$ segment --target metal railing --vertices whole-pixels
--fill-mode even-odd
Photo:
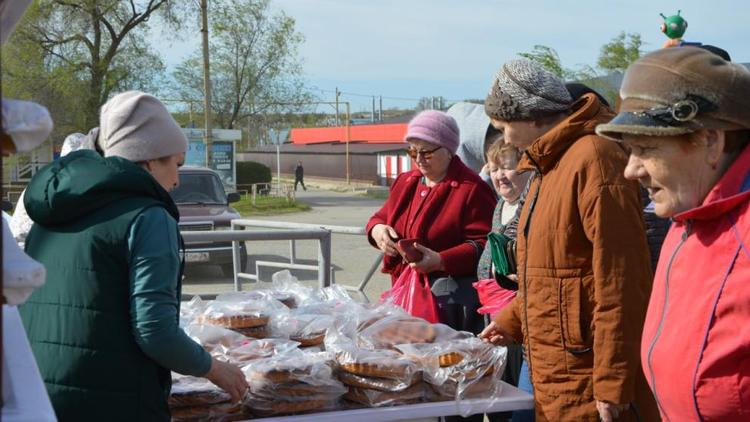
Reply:
[[[236,219],[231,222],[232,231],[243,231],[241,230],[248,227],[300,230],[324,230],[330,233],[337,234],[361,236],[367,236],[363,227],[344,226],[286,222],[248,219]],[[289,238],[290,246],[290,256],[288,262],[256,261],[256,277],[259,273],[260,267],[267,266],[271,267],[295,269],[314,269],[319,267],[320,262],[315,266],[295,262],[297,258],[296,253],[296,239]],[[379,252],[358,286],[353,286],[341,285],[344,289],[361,293],[366,300],[369,300],[364,292],[364,290],[374,274],[380,266],[383,258],[383,253]],[[253,275],[243,274],[237,274],[238,269],[235,261],[235,275],[246,278],[253,278]],[[334,269],[331,265],[330,270],[330,281],[335,284],[335,276]],[[239,256],[238,254],[234,260],[238,260]]]
[[[318,270],[318,280],[320,287],[327,287],[331,285],[331,231],[320,228],[301,230],[284,230],[260,231],[234,230],[235,225],[233,221],[231,231],[186,231],[181,233],[185,243],[196,242],[232,242],[233,265],[234,275],[234,291],[242,291],[241,279],[253,279],[260,282],[259,273],[253,274],[242,273],[240,265],[240,242],[251,241],[296,240],[318,240],[318,265],[312,268]]]
[[[243,194],[246,199],[250,195],[252,206],[256,205],[256,201],[257,195],[265,191],[270,196],[286,197],[288,202],[291,202],[295,200],[295,196],[293,188],[293,185],[287,184],[281,184],[281,185],[269,183],[255,183],[251,184],[239,184],[236,186],[237,192]],[[282,191],[278,191],[280,187]]]

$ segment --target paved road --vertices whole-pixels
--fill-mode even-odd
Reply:
[[[375,200],[354,194],[329,191],[308,189],[308,191],[297,191],[297,199],[310,205],[313,210],[306,212],[252,218],[261,220],[337,225],[363,227],[368,219],[382,204],[384,200]],[[332,238],[332,261],[335,271],[335,281],[339,284],[352,285],[356,286],[360,283],[377,256],[377,251],[369,245],[364,236],[358,236],[334,234]],[[189,267],[186,272],[186,278],[183,290],[188,294],[205,294],[232,290],[231,278],[223,276],[218,266],[205,265],[201,267]],[[289,241],[274,241],[270,242],[247,242],[249,257],[249,272],[255,273],[255,261],[288,261],[290,254]],[[315,265],[317,258],[317,241],[297,241],[297,262]],[[366,293],[371,300],[377,300],[380,294],[390,286],[390,278],[377,271],[366,288]],[[317,280],[317,271],[295,270],[292,273],[302,281],[314,285]],[[261,280],[270,281],[273,273],[279,269],[261,268]],[[246,289],[255,288],[257,283],[249,282],[242,286]]]

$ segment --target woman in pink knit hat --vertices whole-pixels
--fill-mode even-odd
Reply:
[[[382,271],[390,274],[394,283],[407,267],[427,276],[436,301],[440,321],[454,328],[479,333],[484,323],[476,312],[479,302],[471,282],[476,281],[476,267],[490,229],[492,215],[496,200],[491,188],[473,171],[466,167],[456,155],[459,142],[459,129],[454,119],[443,112],[428,109],[411,119],[404,141],[408,143],[407,155],[413,160],[412,170],[398,176],[383,207],[371,217],[366,227],[370,244],[384,252]],[[422,258],[411,263],[396,250],[398,239],[417,239],[412,245]]]

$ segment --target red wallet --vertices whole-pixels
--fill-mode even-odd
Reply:
[[[408,239],[402,239],[396,242],[396,248],[405,260],[410,263],[420,261],[424,254],[415,247],[414,248],[414,243],[416,243],[420,240],[415,238]]]

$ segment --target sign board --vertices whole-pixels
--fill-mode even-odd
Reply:
[[[236,165],[235,142],[241,140],[241,130],[212,129],[212,162],[210,166],[206,166],[206,146],[203,140],[204,131],[201,129],[183,128],[182,130],[188,139],[188,148],[186,155],[185,164],[191,166],[208,167],[216,171],[219,175],[227,191],[232,192],[236,190]]]

